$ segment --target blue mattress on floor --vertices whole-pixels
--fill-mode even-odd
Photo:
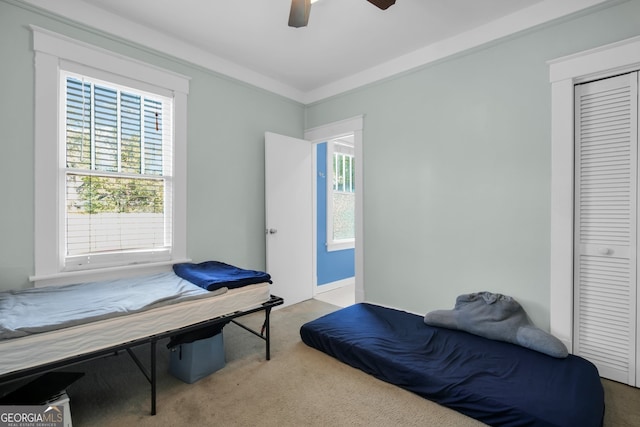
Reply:
[[[424,322],[422,316],[370,304],[362,303],[329,314],[303,325],[300,331],[303,342],[375,377],[408,390],[437,403],[493,426],[541,426],[586,427],[602,425],[604,412],[604,392],[596,366],[584,359],[571,355],[562,360],[512,344],[491,340],[460,331],[428,326]]]

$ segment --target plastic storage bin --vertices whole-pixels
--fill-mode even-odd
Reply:
[[[176,345],[171,349],[170,362],[170,374],[187,383],[193,383],[224,367],[225,363],[223,336],[222,331],[213,337],[197,340],[190,343]]]

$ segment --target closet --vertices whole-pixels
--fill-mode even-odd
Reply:
[[[638,156],[638,71],[575,85],[575,153],[574,308],[574,353],[591,361],[599,368],[600,376],[635,386],[640,386],[640,330],[638,312],[640,301],[637,276],[639,163]]]

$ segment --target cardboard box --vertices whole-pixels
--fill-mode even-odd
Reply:
[[[184,344],[177,345],[171,349],[170,362],[169,370],[172,375],[187,383],[193,383],[224,367],[225,365],[225,359],[223,339],[223,333],[221,332],[212,337],[199,340]]]

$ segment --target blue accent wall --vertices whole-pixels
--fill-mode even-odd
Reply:
[[[352,277],[355,275],[354,255],[356,250],[350,249],[329,252],[326,245],[327,239],[326,215],[327,209],[327,143],[317,144],[317,177],[316,181],[317,191],[317,285],[322,285]]]

